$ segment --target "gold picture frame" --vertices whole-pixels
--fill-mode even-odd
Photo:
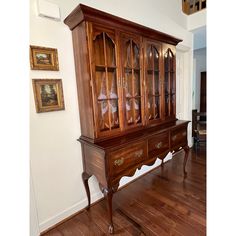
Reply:
[[[45,47],[37,46],[30,45],[30,61],[31,69],[34,70],[44,70],[59,71],[58,57],[58,53],[56,48],[49,48]]]
[[[64,100],[62,84],[62,80],[60,79],[32,79],[32,83],[33,87],[35,101],[36,113],[55,111],[61,110],[65,110]]]

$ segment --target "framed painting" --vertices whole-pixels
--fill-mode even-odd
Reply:
[[[34,94],[36,110],[37,113],[54,111],[63,110],[65,109],[64,102],[63,90],[62,85],[62,80],[60,79],[33,79],[32,81]]]
[[[45,48],[47,47],[32,46],[31,44],[30,49],[30,61],[31,69],[34,70],[46,70],[57,71],[59,70],[58,57],[57,49],[53,48]]]

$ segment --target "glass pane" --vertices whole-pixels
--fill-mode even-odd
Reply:
[[[132,95],[132,70],[130,69],[126,69],[125,72],[125,93],[126,97],[131,97]]]
[[[104,48],[103,33],[99,34],[101,35],[97,35],[94,41],[94,51],[95,61],[96,65],[105,65]]]
[[[140,96],[140,72],[139,70],[135,70],[134,73],[134,96]]]
[[[107,98],[106,85],[105,70],[104,72],[102,71],[96,71],[96,86],[98,99],[105,99]]]
[[[174,108],[175,100],[174,102],[175,98],[175,96],[174,93],[171,97],[170,111],[170,115],[173,115],[174,113]]]
[[[167,94],[165,94],[165,116],[168,116],[169,114],[169,95]]]
[[[165,82],[164,80],[165,84],[165,93],[168,94],[169,92],[169,82],[168,84],[169,78],[169,74],[167,71],[165,74]]]
[[[140,99],[135,99],[134,101],[135,115],[135,123],[141,123],[141,103]]]
[[[174,81],[175,83],[174,77],[175,79],[175,74],[174,73],[170,73],[170,91],[172,94],[175,93],[175,84]]]
[[[155,119],[160,118],[159,104],[159,96],[155,97]]]
[[[107,62],[107,66],[114,66],[116,65],[115,58],[115,46],[112,40],[105,34],[105,39],[106,43],[105,41],[106,47],[106,52]]]
[[[138,46],[134,43],[133,44],[133,67],[135,68],[139,68],[139,50]]]
[[[117,91],[117,86],[116,71],[112,71],[114,72],[108,72],[108,78],[109,94],[109,98],[115,99],[118,98]]]
[[[154,48],[153,52],[154,50],[154,68],[155,70],[159,70],[159,54],[156,48],[154,46],[153,50]]]
[[[125,61],[124,66],[127,67],[131,67],[131,42],[130,40],[125,43],[125,47],[124,51],[125,57],[124,56]]]
[[[100,131],[110,130],[109,129],[109,121],[108,106],[108,102],[106,101],[98,101],[98,115],[99,127]]]
[[[169,50],[169,57],[170,63],[169,67],[171,68],[169,68],[171,72],[172,71],[174,70],[174,56],[171,50]]]
[[[111,120],[111,128],[118,128],[119,126],[118,110],[118,101],[116,100],[110,100],[110,104]]]
[[[159,95],[159,72],[155,72],[154,74],[155,88],[155,95]]]
[[[154,118],[153,109],[153,96],[149,96],[148,99],[148,108],[149,120],[152,120]]]
[[[129,126],[130,125],[134,123],[133,112],[133,102],[132,100],[134,99],[126,99],[126,120]]]
[[[153,95],[153,72],[152,71],[148,71],[147,76],[148,89],[148,93],[149,95]]]
[[[152,67],[153,55],[152,57],[153,53],[152,55],[152,48],[150,44],[147,49],[147,68],[149,69],[153,69]]]
[[[168,62],[169,60],[168,51],[167,51],[164,56],[164,67],[166,72],[170,71],[169,70],[169,66]]]

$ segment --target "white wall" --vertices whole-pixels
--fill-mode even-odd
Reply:
[[[61,220],[86,206],[87,202],[85,191],[81,180],[82,166],[82,161],[80,145],[76,140],[81,134],[80,128],[73,54],[71,32],[67,26],[62,21],[58,22],[49,19],[38,17],[36,13],[36,0],[31,0],[30,13],[30,44],[34,45],[58,48],[58,53],[60,70],[58,72],[42,71],[30,71],[30,78],[61,78],[63,83],[65,106],[65,110],[40,114],[35,112],[34,100],[32,88],[30,84],[30,137],[31,141],[30,146],[30,152],[32,176],[34,181],[35,198],[40,230],[43,231]],[[158,0],[142,1],[129,0],[125,1],[113,0],[108,1],[104,0],[97,1],[87,0],[88,1],[80,1],[85,4],[164,32],[183,39],[182,45],[190,49],[190,56],[193,43],[192,34],[185,29],[186,25],[185,16],[178,11],[182,9],[176,7],[176,1],[167,0],[165,1]],[[58,4],[61,11],[62,20],[81,2],[74,0],[51,0],[51,2]],[[99,199],[102,195],[99,190],[96,179],[92,177],[89,182],[92,193],[92,201]],[[191,83],[184,93],[180,95],[182,99],[190,99],[192,90]],[[192,57],[185,61],[184,73],[190,73]],[[152,167],[143,167],[135,176],[140,175]],[[188,110],[184,109],[183,117],[189,118]],[[122,184],[126,183],[127,179],[123,178]],[[158,160],[156,165],[159,165]]]
[[[191,31],[198,28],[206,26],[206,17],[207,11],[208,10],[204,9],[200,11],[195,13],[188,16],[187,21],[187,28],[190,32]]]
[[[201,72],[207,71],[206,58],[206,48],[201,48],[203,49],[194,50],[194,67],[193,72],[194,70],[193,77],[193,100],[192,109],[196,109],[200,110],[200,86],[201,76]]]

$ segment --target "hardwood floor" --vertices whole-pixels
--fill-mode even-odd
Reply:
[[[113,216],[115,231],[115,235],[158,235],[163,236],[168,235],[197,236],[206,235],[206,152],[203,146],[196,152],[190,148],[189,159],[187,165],[188,176],[184,179],[182,171],[182,165],[184,157],[184,152],[175,155],[172,160],[166,163],[163,168],[160,167],[147,174],[116,193],[113,198],[114,207]],[[106,202],[102,200],[91,207],[89,211],[84,210],[69,220],[44,234],[44,236],[53,236],[108,235],[108,224],[106,210]]]

